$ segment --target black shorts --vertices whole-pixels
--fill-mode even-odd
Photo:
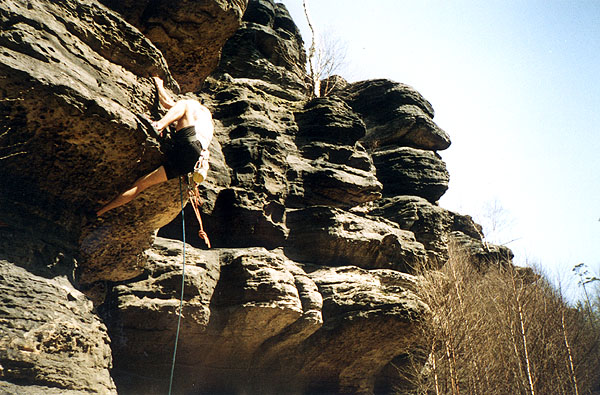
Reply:
[[[192,172],[197,161],[202,151],[201,143],[195,139],[195,126],[189,126],[176,131],[173,135],[169,144],[163,144],[163,148],[165,152],[166,160],[164,166],[166,173],[168,179],[172,179]]]

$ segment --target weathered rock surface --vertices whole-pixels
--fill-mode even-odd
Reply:
[[[119,13],[130,23],[137,28],[161,51],[169,65],[171,71],[184,92],[195,91],[200,88],[206,77],[217,67],[221,54],[221,49],[227,40],[239,27],[241,18],[248,4],[248,0],[215,0],[211,1],[159,0],[101,0],[102,3]]]
[[[410,86],[383,79],[377,80],[363,81],[347,85],[343,88],[337,88],[334,94],[344,98],[356,112],[362,116],[367,126],[367,134],[363,140],[371,147],[396,146],[405,146],[429,150],[444,150],[450,146],[450,137],[432,121],[434,114],[431,104]],[[342,86],[339,82],[336,86]]]
[[[216,71],[216,75],[227,74],[236,78],[248,78],[267,81],[290,92],[285,95],[296,95],[300,100],[308,90],[307,80],[305,73],[306,56],[303,49],[303,42],[299,31],[283,4],[275,4],[270,0],[255,0],[249,2],[243,25],[225,45],[223,49],[223,59]]]
[[[10,394],[66,393],[73,394],[101,393],[106,394],[116,394],[116,389],[110,374],[112,358],[109,339],[105,326],[93,311],[92,303],[80,291],[76,290],[66,277],[46,278],[32,273],[2,258],[0,264],[0,291],[2,298],[0,313],[0,392]]]
[[[320,269],[310,273],[310,278],[316,283],[323,298],[323,327],[298,347],[287,354],[282,363],[298,367],[300,380],[307,392],[332,393],[371,393],[378,374],[395,356],[407,353],[420,345],[419,325],[429,309],[420,300],[416,293],[418,281],[410,275],[390,270],[365,271],[354,267]]]
[[[368,391],[377,373],[396,355],[406,352],[418,343],[416,333],[427,307],[416,297],[417,280],[413,276],[392,270],[365,270],[350,266],[334,268],[301,265],[288,260],[281,250],[268,251],[263,248],[203,251],[188,246],[187,251],[193,266],[187,267],[183,308],[184,318],[178,346],[177,391],[181,393],[222,391],[236,393],[250,390],[258,393],[324,390],[351,392]],[[114,373],[121,390],[160,393],[168,382],[171,355],[165,352],[174,342],[178,291],[181,280],[181,245],[159,238],[150,252],[149,269],[136,281],[114,287],[105,306],[112,337],[118,339],[113,345],[116,363]],[[134,352],[141,348],[145,353]]]
[[[482,229],[478,224],[474,223],[471,217],[457,214],[444,209],[420,197],[402,195],[389,198],[383,198],[373,203],[368,209],[368,214],[385,218],[398,224],[401,229],[409,231],[413,234],[416,240],[424,246],[428,256],[428,263],[434,267],[441,267],[449,258],[449,248],[452,243],[456,242],[464,247],[471,246],[471,252],[486,248],[482,239]],[[498,258],[495,254],[494,258],[488,257],[492,261]]]
[[[286,254],[293,259],[303,262],[309,262],[329,266],[341,266],[352,265],[367,269],[387,268],[405,272],[409,272],[424,265],[426,260],[425,248],[415,240],[413,233],[402,230],[393,224],[363,217],[337,209],[325,207],[314,207],[289,212],[287,216],[288,225],[291,229],[286,250]]]
[[[379,149],[372,153],[378,176],[384,186],[383,196],[408,195],[415,195],[426,199],[431,202],[435,202],[448,190],[449,175],[445,166],[439,155],[434,152],[415,149],[408,147],[399,147],[395,148]]]
[[[484,242],[479,242],[461,232],[453,232],[452,237],[455,247],[464,254],[469,257],[474,264],[478,267],[484,269],[489,266],[498,264],[505,265],[510,263],[514,256],[512,252],[508,247],[495,245]]]
[[[188,260],[183,308],[184,319],[178,349],[178,392],[219,390],[224,388],[242,390],[243,386],[255,372],[252,363],[267,340],[272,343],[282,343],[287,332],[293,332],[298,342],[320,327],[321,297],[314,284],[301,269],[285,259],[281,253],[271,252],[261,248],[203,251],[187,246]],[[107,319],[113,329],[112,336],[121,340],[113,346],[116,361],[114,370],[118,382],[123,382],[125,390],[149,393],[164,392],[169,376],[172,355],[164,351],[173,347],[177,321],[178,296],[181,280],[181,244],[158,238],[149,255],[149,269],[139,280],[113,288],[106,305]],[[147,367],[152,367],[154,379],[148,380]],[[278,344],[272,344],[268,349],[273,353]],[[282,339],[278,342],[273,339],[278,336]],[[141,348],[145,353],[135,352]]]
[[[139,78],[158,69],[164,75],[170,75],[163,57],[153,44],[116,14],[94,1],[79,2],[75,1],[56,2],[39,0],[34,2],[1,2],[0,64],[2,100],[0,107],[2,115],[2,195],[0,199],[6,216],[16,218],[3,221],[33,232],[40,232],[38,222],[45,221],[53,224],[52,233],[64,233],[73,245],[81,243],[80,282],[90,283],[97,280],[118,280],[131,277],[140,250],[149,247],[155,227],[167,224],[179,209],[179,192],[175,181],[147,191],[142,198],[132,204],[139,209],[158,202],[161,211],[146,211],[141,215],[123,215],[123,211],[118,211],[96,227],[84,231],[79,242],[82,215],[97,208],[139,177],[159,166],[162,162],[158,141],[142,127],[135,114],[152,112],[154,96],[150,80]],[[118,243],[97,243],[105,238],[120,239]],[[124,264],[113,261],[117,255]]]
[[[420,344],[419,328],[429,311],[418,296],[418,278],[411,274],[416,267],[441,267],[448,258],[448,247],[453,242],[481,263],[510,262],[510,250],[483,243],[480,228],[469,217],[446,211],[435,203],[448,187],[448,173],[437,151],[447,148],[451,140],[434,122],[432,105],[411,87],[387,80],[338,83],[331,97],[309,98],[302,38],[284,6],[268,0],[250,0],[247,9],[245,0],[165,1],[28,0],[0,3],[0,289],[0,391],[17,394],[164,393],[168,385],[183,284],[182,321],[175,371],[175,393],[368,393],[400,384],[388,372]],[[185,189],[176,179],[148,189],[130,203],[96,220],[88,216],[138,177],[158,167],[163,160],[159,138],[144,127],[137,114],[155,118],[161,115],[149,74],[161,75],[171,90],[190,90],[214,112],[215,128],[209,177],[201,186],[203,222],[215,248],[203,251],[190,206],[185,209],[186,275],[182,281],[182,242],[161,238],[182,239],[180,210]]]

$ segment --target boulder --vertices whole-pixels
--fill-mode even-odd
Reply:
[[[423,245],[415,240],[411,232],[403,231],[395,224],[375,218],[369,219],[338,209],[326,207],[314,207],[287,212],[287,225],[290,229],[285,251],[287,256],[295,260],[328,266],[342,266],[353,265],[367,269],[384,268],[407,272],[422,267],[426,261],[426,254]]]
[[[383,185],[383,196],[389,197],[397,195],[411,195],[421,197],[433,203],[437,201],[448,189],[449,175],[445,164],[439,155],[434,152],[405,147],[388,148],[375,150],[372,154],[374,163],[377,170],[377,176]]]
[[[450,139],[446,132],[441,129],[433,122],[434,112],[430,103],[425,99],[413,88],[407,85],[384,79],[355,82],[335,91],[334,94],[344,99],[356,112],[362,116],[367,127],[367,133],[363,140],[366,145],[373,148],[389,146],[404,146],[433,151],[443,150],[449,147]]]

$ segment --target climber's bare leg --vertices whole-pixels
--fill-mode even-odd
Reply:
[[[160,167],[137,180],[131,187],[119,195],[99,210],[97,211],[97,215],[101,216],[108,211],[125,204],[129,202],[146,189],[151,186],[167,181],[166,172],[164,166],[161,165]]]

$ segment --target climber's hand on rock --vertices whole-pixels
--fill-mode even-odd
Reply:
[[[163,80],[159,77],[155,75],[151,77],[153,79],[156,86],[160,88],[164,87],[163,86]]]
[[[164,127],[160,125],[160,122],[158,121],[154,121],[153,120],[152,125],[157,132],[158,132],[159,136],[163,136]]]

